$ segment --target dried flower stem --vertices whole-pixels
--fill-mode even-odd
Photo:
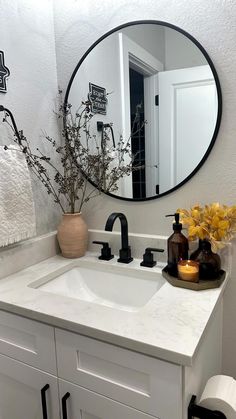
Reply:
[[[90,122],[94,116],[91,112],[91,103],[87,101],[83,103],[76,113],[72,115],[71,105],[67,105],[61,104],[58,112],[55,112],[58,118],[64,120],[64,128],[62,129],[63,145],[58,145],[57,142],[45,134],[43,138],[46,139],[54,151],[59,157],[63,171],[59,170],[55,163],[38,148],[36,149],[37,153],[33,152],[31,148],[30,143],[24,135],[22,130],[17,132],[11,122],[9,122],[7,112],[3,120],[9,126],[13,133],[14,142],[18,144],[17,151],[24,153],[28,165],[32,172],[46,188],[47,192],[53,196],[54,200],[60,207],[64,214],[68,207],[70,212],[73,213],[77,210],[81,212],[83,205],[91,199],[99,195],[101,191],[108,192],[115,192],[118,188],[117,182],[125,176],[130,175],[134,170],[138,170],[143,166],[134,166],[134,157],[131,151],[131,138],[137,134],[143,127],[144,123],[132,130],[131,135],[126,142],[120,137],[116,150],[110,146],[111,140],[106,130],[104,130],[103,142],[99,145],[96,135],[91,135],[90,130]],[[88,180],[91,180],[96,186],[90,191],[88,191]],[[138,119],[138,113],[135,118],[135,124]],[[5,146],[6,151],[9,148]],[[53,172],[53,180],[51,177]]]

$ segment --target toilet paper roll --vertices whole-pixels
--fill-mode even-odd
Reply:
[[[236,380],[229,376],[222,375],[218,375],[210,378],[207,383],[198,404],[203,407],[210,409],[214,411],[218,411],[223,412],[227,419],[236,419]]]

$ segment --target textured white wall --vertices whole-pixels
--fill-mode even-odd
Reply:
[[[93,42],[107,31],[126,22],[143,19],[156,19],[172,23],[182,28],[194,36],[206,49],[214,63],[220,79],[223,93],[223,115],[220,131],[215,145],[208,159],[198,173],[186,184],[178,190],[167,196],[159,199],[141,203],[126,202],[108,197],[103,195],[95,201],[90,201],[84,213],[90,228],[103,228],[108,215],[114,211],[123,211],[128,217],[130,231],[134,232],[160,234],[167,234],[171,233],[170,220],[165,218],[165,214],[172,212],[179,207],[188,207],[196,202],[204,203],[218,201],[228,204],[235,204],[236,192],[236,119],[235,115],[236,101],[236,6],[235,0],[95,0],[84,1],[80,0],[55,0],[55,20],[56,42],[59,84],[65,89],[73,69],[82,55]],[[225,299],[223,351],[224,356],[223,365],[223,372],[236,376],[236,328],[235,324],[236,312],[236,261],[234,261],[232,279],[227,289]],[[236,241],[232,247],[235,255]]]
[[[26,136],[30,140],[34,147],[40,146],[44,151],[48,148],[42,144],[42,130],[53,136],[58,135],[56,119],[53,113],[57,91],[57,80],[54,33],[52,0],[42,0],[38,2],[30,0],[0,0],[0,48],[5,54],[5,63],[11,73],[7,85],[9,91],[5,94],[0,92],[0,103],[11,110],[16,120],[19,129],[23,129]],[[41,234],[53,230],[58,223],[59,211],[47,194],[42,185],[33,178],[33,184],[37,221],[37,233]],[[9,144],[10,139],[4,125],[0,124],[0,144]],[[4,114],[0,113],[0,120]]]

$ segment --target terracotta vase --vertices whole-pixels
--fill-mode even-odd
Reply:
[[[219,276],[219,272],[221,268],[221,263],[220,256],[217,254],[212,252],[211,245],[211,243],[207,240],[199,240],[199,245],[198,249],[191,254],[190,259],[199,262],[199,275],[200,279],[203,279],[207,280],[211,279],[215,279]]]
[[[86,224],[82,217],[81,213],[64,213],[58,228],[57,233],[57,237],[62,254],[66,258],[78,258],[82,256],[86,253],[88,241],[88,229]]]

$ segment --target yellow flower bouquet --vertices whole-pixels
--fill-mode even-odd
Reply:
[[[236,205],[232,206],[221,205],[218,203],[213,203],[202,206],[197,204],[190,208],[190,210],[182,209],[178,209],[177,211],[180,215],[180,221],[188,230],[188,236],[189,240],[194,240],[199,239],[204,240],[208,240],[211,244],[213,252],[215,252],[219,249],[224,247],[234,236],[236,233]]]

